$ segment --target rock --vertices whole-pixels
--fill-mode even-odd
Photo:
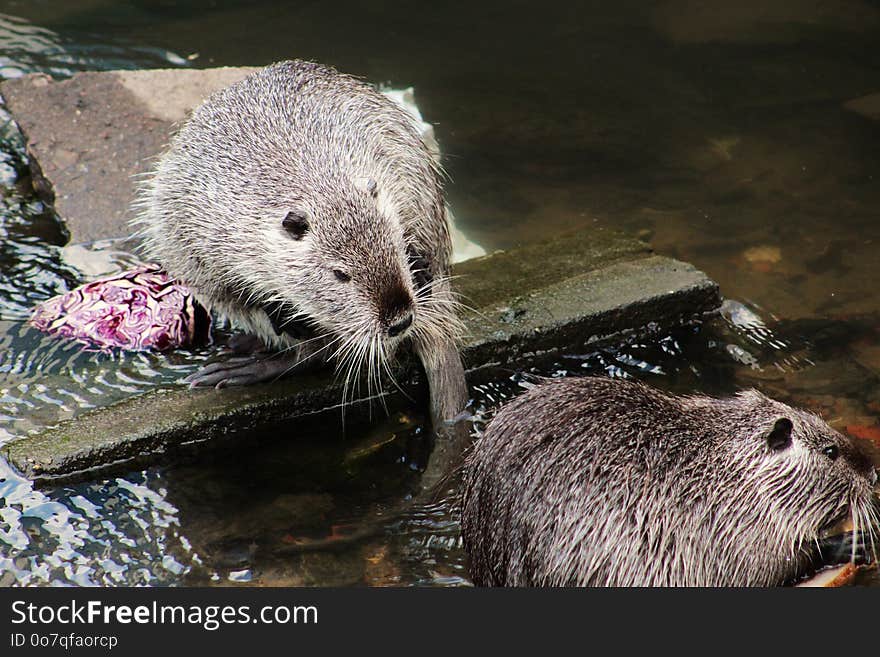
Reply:
[[[780,248],[775,246],[767,245],[762,245],[749,248],[743,252],[743,258],[748,264],[758,271],[767,272],[780,262],[782,257]]]
[[[864,339],[854,342],[850,347],[852,355],[855,361],[867,369],[880,376],[880,344],[877,343],[875,335],[868,339]]]
[[[398,566],[389,555],[390,547],[386,544],[369,544],[363,548],[365,584],[369,586],[400,586],[401,574]]]
[[[80,73],[68,80],[56,82],[44,74],[34,74],[3,82],[0,90],[8,108],[26,139],[28,154],[36,189],[65,222],[74,243],[126,236],[130,233],[128,222],[132,215],[129,207],[135,193],[137,176],[145,173],[167,143],[175,122],[182,120],[210,93],[239,80],[254,69],[248,68],[218,68],[201,71],[171,69]]]
[[[869,119],[880,120],[880,91],[848,101],[842,106],[846,109]]]

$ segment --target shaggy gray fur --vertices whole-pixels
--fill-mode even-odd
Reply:
[[[465,471],[461,528],[474,582],[480,585],[777,585],[798,575],[821,529],[845,513],[851,514],[856,530],[867,531],[872,545],[878,521],[872,490],[877,476],[869,460],[844,437],[813,414],[792,408],[751,390],[723,400],[701,396],[675,397],[631,381],[574,377],[538,385],[500,409],[469,456]],[[780,417],[792,421],[791,445],[773,450],[766,439]]]
[[[147,254],[194,290],[197,299],[278,350],[295,350],[297,361],[335,361],[348,387],[365,370],[372,390],[400,342],[411,339],[432,383],[434,403],[443,418],[457,414],[466,400],[462,368],[454,344],[461,327],[449,283],[451,245],[438,166],[423,143],[410,115],[366,83],[316,63],[289,61],[272,65],[211,96],[181,128],[142,191],[139,222]],[[297,237],[281,225],[291,212],[308,222],[306,234]],[[387,331],[408,314],[410,303],[414,322],[398,336]],[[456,371],[436,372],[439,363]]]

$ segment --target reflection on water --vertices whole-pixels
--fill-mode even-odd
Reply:
[[[15,16],[0,14],[0,78],[6,79],[18,77],[31,72],[43,72],[53,76],[68,76],[78,71],[126,69],[147,67],[162,68],[185,66],[187,61],[173,52],[157,48],[118,43],[108,43],[106,39],[74,39],[62,36],[50,30]]]
[[[348,427],[345,438],[338,427],[283,427],[247,437],[248,448],[239,443],[204,455],[198,462],[153,469],[112,479],[37,492],[9,471],[3,471],[0,492],[6,503],[0,515],[0,553],[7,582],[32,583],[64,582],[114,584],[229,583],[291,585],[459,585],[468,583],[454,502],[457,480],[450,480],[446,496],[432,505],[416,505],[398,517],[393,511],[413,490],[418,478],[411,443],[420,441],[425,428],[420,419],[399,412],[375,427]],[[639,378],[672,391],[729,394],[742,387],[785,379],[776,397],[821,411],[834,423],[834,413],[846,412],[845,422],[858,421],[859,414],[869,413],[879,387],[875,376],[867,387],[864,371],[825,360],[829,354],[809,343],[827,327],[815,326],[786,341],[794,346],[751,352],[755,365],[745,368],[729,355],[731,345],[748,351],[755,337],[720,317],[709,324],[635,338],[620,347],[572,354],[530,370],[528,374],[555,376],[598,374]],[[499,372],[494,381],[473,388],[476,434],[497,406],[522,390],[520,373]],[[833,369],[835,378],[831,393],[822,395],[810,372]],[[796,370],[778,366],[798,352],[809,353],[814,366]],[[376,524],[376,532],[351,543],[346,540],[366,522]],[[327,549],[303,550],[296,547],[320,541]],[[761,326],[765,336],[776,327]]]
[[[64,231],[42,202],[30,195],[22,140],[5,112],[0,108],[0,207],[0,266],[2,270],[0,281],[0,320],[24,319],[37,301],[66,290],[75,275],[61,263],[56,246],[65,241]]]
[[[317,59],[395,86],[416,85],[426,118],[434,122],[454,181],[448,189],[463,228],[480,243],[501,247],[574,228],[610,225],[649,239],[657,251],[692,261],[720,282],[727,300],[719,316],[699,326],[635,337],[613,349],[585,348],[525,372],[545,376],[605,375],[634,377],[676,392],[728,394],[753,385],[780,400],[819,412],[835,427],[861,439],[880,464],[880,310],[875,293],[880,122],[843,106],[879,90],[880,9],[866,2],[817,3],[793,0],[773,4],[665,0],[649,5],[627,1],[599,8],[548,5],[537,14],[525,3],[464,3],[459,7],[429,7],[417,15],[393,1],[378,9],[356,3],[278,7],[274,2],[177,3],[158,9],[145,2],[0,1],[0,77],[38,71],[67,76],[76,70],[185,65],[174,52],[199,53],[195,65],[264,63],[294,55]],[[122,584],[461,585],[469,582],[458,533],[453,478],[443,500],[394,513],[417,485],[424,421],[412,408],[371,426],[278,426],[190,461],[87,483],[36,490],[0,463],[0,584]],[[0,135],[0,443],[137,392],[172,385],[206,358],[205,350],[164,355],[87,353],[29,330],[23,321],[34,303],[76,285],[80,275],[60,257],[66,236],[49,210],[29,194],[20,140],[4,119]],[[499,370],[491,381],[472,389],[476,435],[496,408],[521,390],[522,373]],[[376,530],[350,541],[365,521]],[[861,581],[880,586],[876,572]]]
[[[195,352],[183,351],[165,357],[152,353],[101,353],[84,351],[75,343],[50,338],[22,322],[0,322],[0,446],[12,437],[55,424],[85,410],[110,403],[164,385],[172,385],[197,368],[208,355],[205,350]]]
[[[176,581],[199,560],[187,541],[179,532],[176,509],[165,500],[161,474],[154,473],[131,474],[124,478],[43,492],[34,490],[0,462],[0,495],[4,502],[0,510],[0,585],[76,584],[85,586],[167,584]]]

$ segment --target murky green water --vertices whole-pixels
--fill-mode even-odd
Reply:
[[[648,238],[659,252],[693,262],[718,281],[730,302],[722,316],[700,327],[642,337],[613,351],[577,353],[537,368],[544,375],[599,373],[640,378],[671,390],[727,393],[754,385],[777,398],[821,412],[833,426],[865,438],[867,447],[880,456],[880,303],[876,291],[880,229],[880,121],[844,108],[846,102],[880,91],[880,5],[870,1],[699,2],[692,0],[601,4],[459,3],[431,6],[253,2],[118,2],[107,0],[0,0],[0,77],[40,70],[61,76],[88,69],[259,64],[290,57],[314,58],[392,86],[414,85],[422,112],[436,127],[451,177],[449,197],[461,227],[485,247],[504,247],[572,229],[611,226]],[[0,584],[162,584],[230,582],[257,584],[460,584],[468,582],[453,509],[454,480],[445,501],[381,521],[417,484],[415,447],[424,428],[416,408],[371,427],[312,427],[292,441],[283,428],[254,438],[260,448],[214,450],[199,460],[90,483],[37,491],[0,464]],[[58,255],[64,231],[27,189],[15,132],[3,129],[0,146],[0,443],[112,399],[175,381],[198,365],[206,353],[98,356],[46,339],[21,324],[32,304],[77,283]],[[515,376],[499,371],[496,382],[473,390],[475,406],[483,415],[520,389]],[[365,518],[374,518],[381,531],[351,546],[339,541]],[[296,546],[309,539],[327,541],[328,549],[297,553]],[[870,573],[861,581],[880,584]]]

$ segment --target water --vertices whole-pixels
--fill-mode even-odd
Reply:
[[[880,122],[846,110],[843,103],[880,90],[880,6],[871,2],[710,3],[682,0],[568,6],[511,2],[427,6],[300,3],[197,1],[177,3],[26,0],[0,2],[0,77],[41,71],[61,76],[92,69],[260,64],[294,56],[315,59],[396,87],[415,85],[423,115],[435,124],[452,180],[448,195],[464,232],[487,247],[505,247],[573,229],[609,225],[648,239],[659,252],[693,262],[720,283],[728,302],[721,316],[696,327],[638,337],[613,350],[585,350],[536,367],[536,374],[632,376],[677,392],[727,394],[751,385],[790,403],[816,409],[834,426],[861,437],[880,463],[880,345],[876,286],[880,196]],[[373,426],[279,428],[248,438],[260,446],[244,451],[232,445],[192,461],[87,483],[37,490],[0,464],[0,584],[372,584],[462,585],[468,583],[453,504],[455,481],[445,498],[397,517],[390,512],[417,487],[416,457],[426,427],[418,409],[406,409]],[[162,355],[96,355],[41,337],[21,323],[33,303],[78,284],[58,253],[67,236],[50,212],[29,194],[20,142],[7,125],[0,140],[0,443],[133,393],[172,384],[204,360],[207,350]],[[478,419],[521,390],[518,374],[500,370],[493,381],[472,391]],[[367,517],[380,531],[348,546],[344,540]],[[296,551],[308,541],[323,541],[329,549]],[[880,584],[876,574],[865,574],[863,583]]]

